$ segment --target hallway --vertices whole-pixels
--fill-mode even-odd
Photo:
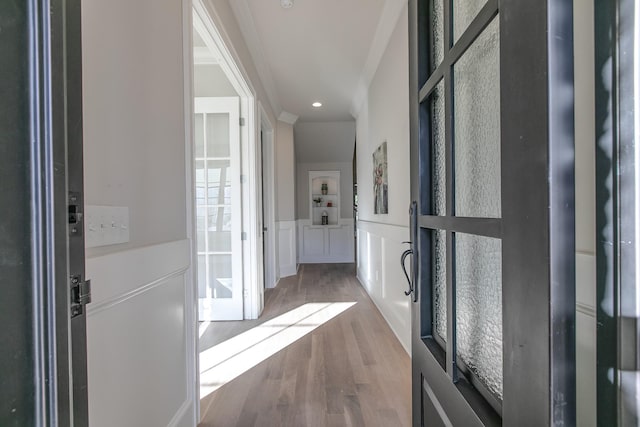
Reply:
[[[282,279],[276,288],[267,290],[264,313],[258,321],[204,323],[200,339],[201,355],[210,349],[240,334],[247,333],[266,324],[271,328],[282,327],[278,320],[299,308],[310,304],[325,303],[343,304],[344,310],[324,322],[311,326],[312,330],[273,355],[201,399],[201,427],[252,426],[410,426],[410,359],[369,297],[355,277],[354,264],[302,264],[297,276]],[[307,316],[293,325],[287,324],[284,331],[306,326],[312,316]]]

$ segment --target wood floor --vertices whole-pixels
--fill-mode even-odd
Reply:
[[[228,339],[308,303],[331,302],[355,302],[355,304],[201,400],[201,427],[250,426],[377,426],[384,427],[409,426],[411,416],[410,359],[367,294],[355,277],[355,267],[351,264],[302,264],[297,276],[283,279],[276,288],[268,291],[265,296],[265,309],[261,318],[256,321],[211,323],[201,338],[201,350],[206,350]]]

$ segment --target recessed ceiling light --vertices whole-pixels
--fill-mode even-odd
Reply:
[[[317,102],[317,101],[312,104],[313,107],[318,108],[322,106],[322,103],[321,102]]]
[[[293,5],[293,0],[281,0],[281,7],[287,9],[292,7]]]

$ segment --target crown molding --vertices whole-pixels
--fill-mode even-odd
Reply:
[[[360,79],[353,99],[350,111],[354,118],[358,117],[366,99],[368,90],[396,26],[403,10],[407,5],[406,0],[386,0],[381,15]]]
[[[293,114],[283,110],[278,116],[278,120],[287,123],[291,125],[294,125],[297,121],[299,117],[299,116]]]
[[[248,5],[247,0],[234,0],[229,3],[238,23],[239,27],[252,58],[260,80],[265,91],[269,102],[273,110],[276,115],[283,111],[278,97],[272,73],[270,68],[263,54],[264,50],[261,44],[260,39],[255,28],[255,23],[252,14]]]

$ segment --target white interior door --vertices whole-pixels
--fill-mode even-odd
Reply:
[[[240,103],[237,97],[195,98],[195,167],[197,222],[197,236],[199,321],[243,320],[242,231],[240,137],[239,121]]]

